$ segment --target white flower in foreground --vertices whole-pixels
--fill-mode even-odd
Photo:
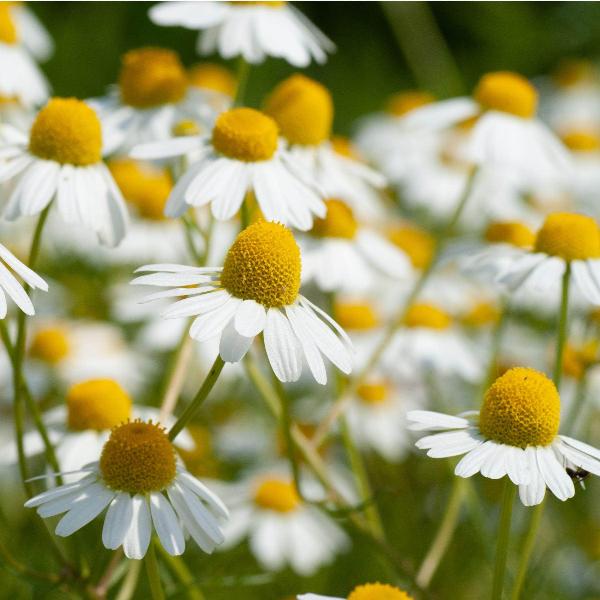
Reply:
[[[558,434],[560,415],[560,397],[553,382],[541,373],[529,368],[512,368],[497,379],[487,392],[480,411],[457,416],[425,411],[414,411],[407,414],[413,430],[430,430],[436,432],[417,441],[417,447],[428,450],[429,457],[440,458],[465,455],[456,466],[455,475],[469,477],[479,472],[485,477],[499,479],[507,475],[514,484],[519,486],[519,493],[522,503],[527,506],[539,504],[544,498],[546,487],[558,498],[563,501],[573,496],[575,492],[573,481],[566,469],[578,467],[600,476],[600,450],[572,438]]]
[[[177,25],[196,30],[205,30],[198,40],[197,49],[199,53],[210,54],[216,51],[224,58],[228,59],[241,55],[248,63],[262,63],[267,56],[280,58],[297,67],[305,67],[313,60],[319,63],[326,62],[326,52],[332,52],[335,48],[334,44],[298,10],[286,2],[161,2],[150,9],[149,16],[154,23],[165,26]]]
[[[127,211],[122,196],[102,158],[102,134],[100,122],[94,110],[83,102],[73,98],[52,98],[38,114],[28,136],[7,125],[1,130],[0,157],[3,161],[0,165],[0,182],[15,181],[14,186],[4,210],[4,217],[11,220],[40,213],[54,198],[63,220],[70,225],[77,225],[95,232],[103,244],[114,247],[125,237],[128,221]]]
[[[298,595],[297,600],[414,600],[407,593],[391,585],[379,583],[369,583],[360,585],[353,589],[349,595],[345,598],[326,596],[311,593]]]
[[[102,539],[104,546],[110,550],[122,546],[127,558],[140,559],[145,556],[154,529],[166,551],[172,555],[182,554],[185,548],[185,532],[189,534],[203,551],[210,553],[225,540],[218,519],[228,519],[228,510],[218,497],[177,463],[175,449],[162,428],[157,424],[138,420],[121,425],[113,430],[103,449],[99,461],[86,467],[87,475],[75,483],[66,484],[42,493],[26,502],[25,507],[36,507],[39,515],[44,519],[64,513],[55,530],[56,534],[63,537],[69,536],[93,520],[108,507],[103,526]]]
[[[314,281],[321,290],[328,291],[355,290],[372,286],[376,275],[383,275],[396,279],[407,278],[412,272],[412,267],[409,259],[401,250],[372,228],[361,226],[355,218],[352,209],[340,200],[331,198],[325,201],[327,212],[324,218],[316,219],[310,232],[301,242],[303,263],[302,276],[303,282]]]
[[[48,286],[46,282],[32,270],[20,261],[4,246],[0,243],[0,319],[5,319],[8,309],[6,295],[8,295],[26,315],[31,315],[35,314],[35,309],[28,295],[25,291],[22,286],[9,269],[10,268],[28,284],[32,289],[40,289],[44,291],[48,291]]]
[[[258,334],[263,333],[267,356],[275,374],[282,382],[297,381],[301,375],[303,359],[307,362],[311,372],[318,383],[326,384],[327,376],[322,354],[346,374],[352,370],[351,343],[347,335],[332,318],[299,293],[301,272],[300,252],[291,232],[281,224],[259,221],[241,232],[227,254],[223,268],[176,265],[148,265],[137,270],[156,272],[136,278],[133,283],[173,288],[151,295],[148,300],[170,297],[184,297],[162,313],[165,318],[196,317],[190,329],[190,336],[201,342],[220,335],[220,355],[225,362],[237,362],[241,360]]]
[[[408,114],[405,118],[405,126],[417,129],[443,129],[473,118],[477,118],[465,153],[475,164],[505,166],[523,174],[531,180],[565,179],[571,166],[567,150],[548,128],[535,117],[538,98],[537,90],[524,78],[512,72],[494,72],[483,75],[474,92],[473,98],[462,97],[429,104]]]
[[[211,205],[212,213],[217,220],[230,220],[239,210],[248,192],[253,192],[264,217],[270,221],[276,221],[307,231],[312,225],[314,215],[322,217],[325,213],[325,206],[321,199],[321,192],[312,184],[306,183],[309,177],[302,175],[300,168],[279,141],[277,125],[271,118],[257,110],[246,108],[236,108],[223,113],[218,117],[211,135],[187,136],[138,146],[130,153],[133,157],[141,159],[161,159],[184,155],[195,150],[199,157],[182,176],[173,189],[165,210],[166,216],[179,217],[191,206]]]

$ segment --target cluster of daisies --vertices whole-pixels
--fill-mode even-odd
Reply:
[[[514,483],[523,506],[541,505],[548,490],[561,501],[572,497],[583,474],[600,474],[600,450],[578,439],[591,437],[600,359],[600,73],[588,62],[564,62],[552,77],[531,82],[511,71],[484,74],[470,96],[441,101],[421,90],[398,92],[380,112],[359,120],[353,140],[333,134],[334,100],[325,85],[295,70],[265,94],[258,106],[244,106],[244,80],[252,66],[274,56],[297,69],[325,61],[335,45],[292,5],[282,2],[165,2],[152,6],[148,16],[156,25],[199,30],[197,51],[239,61],[238,75],[221,64],[202,62],[187,68],[173,49],[146,46],[125,52],[114,83],[101,98],[54,98],[37,62],[52,54],[52,40],[27,6],[0,4],[0,185],[3,193],[0,256],[0,314],[4,347],[0,357],[1,410],[17,427],[0,429],[0,468],[8,472],[18,465],[28,493],[26,504],[46,520],[61,515],[53,531],[66,538],[100,517],[102,545],[134,560],[154,555],[154,544],[172,558],[183,554],[190,539],[205,553],[230,550],[245,541],[261,570],[310,576],[351,547],[356,526],[386,544],[369,514],[377,516],[377,492],[369,494],[362,456],[400,465],[424,449],[433,458],[461,457],[453,470],[459,478],[481,475]],[[408,600],[428,583],[402,574],[403,589],[384,581],[343,586],[347,600]],[[336,598],[301,592],[299,600]]]

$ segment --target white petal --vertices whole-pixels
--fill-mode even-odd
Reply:
[[[489,456],[495,452],[497,444],[488,440],[464,456],[455,467],[455,475],[466,478],[470,477],[479,472],[484,462]]]
[[[419,430],[462,429],[468,428],[470,424],[467,419],[432,411],[418,410],[414,410],[407,413],[407,420],[410,422],[409,429],[418,431]]]
[[[226,506],[220,498],[205,485],[189,473],[185,471],[180,471],[177,478],[181,480],[181,484],[197,494],[202,500],[208,504],[209,508],[219,516],[225,519],[229,518],[229,511]]]
[[[525,452],[528,465],[528,469],[530,480],[528,484],[519,486],[519,495],[522,503],[526,506],[534,506],[540,504],[544,499],[546,487],[544,480],[540,472],[536,456],[536,447],[526,447]]]
[[[105,547],[113,550],[121,546],[126,535],[133,515],[133,508],[131,496],[125,492],[121,492],[114,498],[109,506],[105,519],[102,532],[102,540]]]
[[[294,334],[287,318],[276,308],[270,308],[267,312],[266,324],[263,335],[268,358],[273,371],[279,380],[283,382],[293,382],[299,379],[302,367],[302,355],[299,342]]]
[[[132,515],[130,525],[123,541],[123,549],[126,557],[132,559],[141,559],[145,556],[151,539],[152,527],[150,513],[145,496],[139,494],[132,497]]]
[[[69,511],[62,517],[57,526],[55,532],[57,536],[65,537],[70,535],[91,521],[106,508],[116,494],[101,484],[97,483],[86,488],[78,499],[74,503]]]
[[[240,361],[245,355],[249,349],[255,337],[248,337],[244,336],[237,332],[234,322],[232,318],[222,332],[219,347],[219,352],[221,357],[225,362],[236,363]]]
[[[441,458],[461,455],[472,450],[484,442],[480,437],[474,436],[472,432],[462,430],[460,431],[454,431],[439,433],[422,438],[416,442],[416,446],[421,449],[428,449],[427,455],[433,458]]]
[[[155,492],[150,495],[150,506],[152,519],[154,526],[162,545],[169,554],[173,556],[182,554],[185,548],[185,541],[182,529],[177,518],[176,514],[171,505],[162,493]]]
[[[253,300],[244,300],[238,309],[236,313],[234,321],[237,332],[243,336],[252,338],[262,332],[265,326],[266,320],[266,312],[263,306]]]
[[[536,447],[536,453],[537,461],[540,472],[547,486],[556,497],[563,501],[574,496],[575,492],[573,481],[564,468],[558,461],[552,447]]]

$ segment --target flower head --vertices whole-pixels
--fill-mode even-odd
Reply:
[[[474,92],[475,99],[485,109],[505,112],[519,117],[530,118],[534,116],[537,108],[538,94],[532,84],[523,77],[515,73],[509,72],[493,72],[485,75],[481,78]]]

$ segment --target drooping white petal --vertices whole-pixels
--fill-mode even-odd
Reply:
[[[244,300],[237,310],[234,321],[237,332],[241,335],[247,337],[253,337],[259,334],[264,328],[266,321],[266,312],[264,306],[253,300]]]
[[[497,446],[494,442],[488,440],[465,455],[456,466],[454,473],[458,476],[466,478],[470,477],[479,472],[482,466],[489,456],[495,453]]]
[[[409,429],[417,431],[422,430],[427,430],[462,429],[469,427],[470,423],[466,418],[459,417],[433,411],[417,410],[412,410],[407,413],[407,419],[409,423]]]
[[[236,363],[240,361],[245,355],[251,346],[255,336],[249,337],[243,336],[237,331],[234,322],[232,318],[222,332],[219,347],[219,352],[221,357],[225,362]]]
[[[137,494],[132,497],[132,512],[131,521],[128,529],[123,541],[123,549],[126,557],[132,559],[142,559],[146,553],[151,539],[152,527],[151,519],[147,501],[144,495]]]
[[[185,548],[185,541],[182,529],[180,525],[176,514],[169,502],[161,492],[151,493],[149,498],[152,520],[155,528],[162,545],[169,554],[173,556],[182,554]]]
[[[563,465],[561,465],[557,459],[552,447],[536,447],[536,457],[539,470],[547,486],[556,497],[563,501],[573,496],[575,492],[573,481],[566,471]]]
[[[132,499],[129,493],[121,492],[111,501],[104,522],[102,533],[102,540],[105,547],[113,550],[121,546],[126,535],[133,515],[133,506]]]
[[[91,521],[104,510],[114,497],[116,493],[99,483],[95,483],[85,489],[75,501],[69,511],[62,517],[57,526],[55,532],[58,536],[65,537],[70,535]]]
[[[530,479],[529,483],[524,485],[519,485],[519,496],[524,506],[534,506],[541,503],[545,495],[546,485],[539,469],[536,453],[536,448],[530,446],[525,449],[525,453],[527,460]]]
[[[270,308],[267,312],[266,324],[263,335],[268,358],[273,371],[279,380],[283,382],[293,382],[299,379],[302,367],[302,355],[299,341],[294,334],[288,319],[276,308]]]
[[[482,439],[471,431],[459,430],[434,434],[420,439],[414,444],[419,448],[428,450],[427,455],[433,458],[441,458],[461,455],[472,450],[484,442]]]

